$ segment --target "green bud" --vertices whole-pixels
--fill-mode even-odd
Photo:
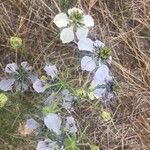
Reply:
[[[0,108],[4,107],[8,99],[8,97],[3,93],[1,93],[0,96]]]
[[[107,47],[103,47],[105,48],[100,49],[100,56],[103,60],[107,60],[112,54],[112,49]]]
[[[81,25],[83,20],[83,14],[82,14],[78,11],[74,12],[69,16],[69,18],[72,22],[73,24],[77,25]]]
[[[102,110],[101,115],[101,116],[105,122],[107,122],[111,120],[111,115],[108,111],[104,110]]]
[[[21,38],[17,37],[12,37],[10,38],[10,42],[11,46],[15,49],[18,49],[22,47],[23,46],[23,42]]]

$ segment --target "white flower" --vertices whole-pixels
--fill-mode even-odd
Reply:
[[[75,134],[77,131],[77,127],[76,127],[74,118],[71,116],[67,116],[67,118],[65,119],[67,119],[66,123],[66,127],[67,131],[71,134]]]
[[[94,26],[94,22],[92,17],[89,15],[84,15],[83,11],[81,9],[77,8],[73,8],[68,10],[68,15],[64,13],[61,13],[55,16],[54,21],[57,27],[61,28],[60,39],[61,39],[63,43],[68,43],[72,41],[77,38],[80,39],[87,37],[88,33],[88,27],[90,27]]]
[[[6,91],[10,91],[14,87],[15,90],[18,91],[24,91],[28,90],[30,83],[34,83],[33,82],[35,78],[36,80],[37,76],[36,74],[32,72],[32,68],[25,60],[24,63],[23,61],[19,67],[16,63],[11,63],[6,65],[5,69],[5,73],[6,72],[8,76],[7,78],[0,81],[0,89]]]
[[[37,146],[36,150],[55,150],[56,146],[57,148],[57,143],[49,139],[45,139],[44,141],[39,141]]]
[[[55,65],[47,65],[44,67],[44,71],[45,70],[47,75],[52,77],[53,80],[57,75],[58,73],[58,71]]]
[[[87,56],[84,56],[81,60],[81,67],[83,71],[85,70],[91,72],[96,68],[96,64],[91,57]]]
[[[35,91],[39,93],[43,93],[48,87],[46,81],[38,79],[33,83],[33,87]]]
[[[62,121],[59,115],[58,115],[54,113],[50,113],[44,118],[44,122],[47,128],[52,131],[56,134],[58,135],[62,132],[61,131],[60,128],[61,130],[61,125]]]

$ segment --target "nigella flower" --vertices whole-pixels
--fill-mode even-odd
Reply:
[[[60,38],[61,39],[63,43],[68,43],[72,41],[77,38],[77,39],[81,39],[87,37],[89,29],[87,28],[94,26],[94,22],[93,18],[89,15],[84,15],[83,11],[81,9],[77,8],[71,8],[73,9],[69,9],[67,14],[63,13],[61,13],[55,16],[54,21],[55,24],[61,29]]]
[[[43,93],[48,87],[49,89],[50,84],[48,82],[49,78],[47,78],[50,77],[51,77],[52,81],[53,80],[57,77],[58,71],[55,65],[49,65],[51,64],[47,65],[44,67],[45,72],[46,70],[47,77],[44,76],[40,79],[38,79],[33,83],[33,87],[35,91],[39,93]]]
[[[96,67],[100,66],[102,63],[106,63],[103,61],[107,61],[110,65],[112,57],[109,55],[111,54],[109,50],[108,52],[109,49],[104,49],[105,45],[105,44],[98,40],[92,41],[91,39],[87,38],[83,38],[78,41],[78,47],[80,51],[89,52],[91,53],[91,56],[84,56],[81,60],[81,69],[84,70],[91,72],[96,69]]]
[[[32,71],[32,67],[28,64],[29,63],[25,61],[20,64],[22,65],[18,65],[15,63],[11,63],[6,65],[5,69],[5,73],[8,75],[6,79],[5,77],[4,79],[0,81],[0,90],[7,91],[9,91],[13,89],[13,88],[17,91],[24,91],[28,90],[30,84],[35,82],[36,78],[37,80],[37,75],[33,72]]]
[[[44,141],[39,141],[37,146],[36,150],[54,150],[58,148],[57,142],[55,142],[49,139],[45,139]]]

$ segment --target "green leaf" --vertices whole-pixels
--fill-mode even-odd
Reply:
[[[0,108],[4,107],[7,101],[8,101],[8,97],[3,93],[1,93],[0,96]]]
[[[76,138],[74,135],[73,137],[69,137],[64,140],[64,142],[65,150],[78,150]]]
[[[43,111],[44,115],[48,115],[50,113],[55,113],[60,111],[60,108],[59,108],[57,103],[53,103],[49,106],[44,107],[42,113]]]

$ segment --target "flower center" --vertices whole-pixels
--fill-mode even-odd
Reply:
[[[100,56],[102,60],[106,60],[111,56],[112,52],[111,48],[107,47],[106,47],[99,49],[100,53]]]
[[[16,71],[20,74],[18,74],[19,78],[19,80],[24,81],[26,81],[28,76],[28,73],[22,68],[20,68]]]
[[[77,25],[81,25],[83,20],[83,14],[82,14],[78,11],[76,11],[72,13],[71,14],[69,17],[70,21],[71,20],[73,24]]]

